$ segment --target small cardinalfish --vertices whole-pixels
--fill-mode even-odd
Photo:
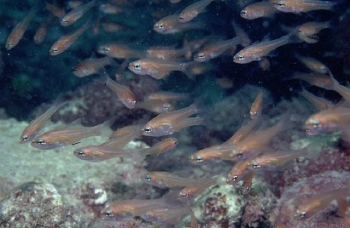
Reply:
[[[122,9],[118,7],[107,3],[108,4],[101,4],[99,7],[99,9],[102,13],[107,14],[117,14],[122,12]]]
[[[241,17],[249,20],[253,20],[259,18],[269,17],[273,17],[276,12],[278,12],[278,11],[274,6],[274,5],[269,2],[263,2],[265,1],[261,2],[257,2],[247,6],[240,12]]]
[[[319,41],[319,38],[317,34],[322,30],[328,28],[330,28],[330,22],[308,22],[301,25],[296,28],[297,35],[299,38],[307,43],[315,43]]]
[[[125,150],[117,148],[115,148],[109,145],[100,145],[98,146],[88,146],[84,147],[74,150],[73,154],[78,158],[86,161],[93,162],[100,162],[119,157],[131,157],[136,154],[131,150]]]
[[[251,190],[253,182],[254,175],[255,175],[253,171],[249,171],[245,176],[243,180],[243,182],[240,188],[240,190],[241,194],[245,195],[249,194],[249,193]]]
[[[241,141],[246,138],[259,123],[261,123],[261,115],[259,115],[248,123],[249,124],[242,125],[227,141],[222,145],[236,145]]]
[[[165,101],[159,100],[145,100],[147,101],[138,102],[136,106],[136,108],[144,109],[146,110],[160,114],[160,113],[164,113],[175,110],[175,106],[170,103]]]
[[[222,184],[223,181],[219,180],[222,178],[220,176],[216,176],[211,178],[205,179],[198,179],[197,181],[198,183],[194,186],[188,186],[183,188],[178,194],[177,199],[182,200],[190,200],[199,195],[210,187],[214,185]]]
[[[169,75],[172,71],[180,71],[186,74],[189,78],[193,79],[193,76],[190,70],[190,68],[193,63],[191,62],[182,63],[178,62],[168,61],[160,59],[154,58],[145,58],[130,63],[128,68],[133,72],[136,74],[141,75],[148,75],[156,79],[162,79]]]
[[[254,119],[261,114],[262,110],[263,93],[263,90],[261,90],[258,94],[256,98],[252,104],[250,110],[250,118],[253,119]]]
[[[155,172],[151,172],[146,175],[145,174],[144,180],[147,184],[161,188],[170,188],[179,187],[192,186],[196,186],[200,181],[193,179],[180,177],[174,174],[166,172],[161,172],[157,171]]]
[[[7,39],[6,44],[5,46],[7,50],[11,50],[13,48],[18,44],[20,40],[23,36],[30,22],[36,14],[38,12],[39,8],[37,6],[33,8],[32,8],[26,17],[20,22],[15,26],[9,35]]]
[[[76,22],[79,19],[88,11],[93,7],[95,6],[97,1],[95,0],[89,2],[74,9],[68,13],[63,16],[60,21],[60,24],[63,26],[69,26]]]
[[[317,73],[326,74],[330,71],[329,70],[328,67],[319,61],[313,58],[309,57],[299,56],[301,55],[296,54],[296,58],[301,62],[309,69]]]
[[[205,62],[218,57],[222,54],[227,50],[234,47],[242,42],[240,38],[237,37],[232,39],[223,41],[219,41],[207,44],[197,53],[194,56],[194,60],[198,62]]]
[[[44,133],[31,142],[32,146],[39,149],[50,150],[59,147],[67,145],[73,145],[78,144],[80,140],[89,137],[101,135],[102,129],[110,125],[110,120],[94,127],[84,127],[80,126],[74,127],[74,125],[80,124],[80,119],[71,124],[72,126],[65,127],[61,127]]]
[[[256,155],[255,155],[250,158],[246,159],[247,160],[238,161],[229,172],[227,175],[226,182],[227,184],[231,184],[232,185],[239,182],[239,181],[243,180],[249,170],[248,169],[248,165],[251,160],[252,159],[256,157]]]
[[[297,72],[293,74],[292,79],[297,79],[305,81],[310,84],[313,85],[329,90],[331,90],[333,87],[333,83],[331,77],[330,77],[327,75],[313,72],[309,73],[303,73]]]
[[[26,143],[34,139],[37,134],[45,125],[49,120],[54,113],[59,109],[64,106],[67,102],[59,103],[56,101],[51,108],[50,108],[44,113],[35,119],[31,121],[27,127],[25,128],[20,137],[19,142],[22,143]]]
[[[292,42],[292,41],[291,37],[294,35],[289,34],[275,40],[267,41],[263,41],[259,43],[255,43],[247,47],[240,51],[233,57],[233,61],[236,63],[243,64],[249,63],[253,61],[260,61],[272,51],[277,48]]]
[[[251,43],[251,41],[247,33],[237,24],[233,21],[231,21],[232,27],[233,27],[237,37],[241,40],[241,41],[240,45],[244,47],[246,47],[250,45]]]
[[[55,56],[60,54],[67,50],[79,37],[81,35],[89,28],[90,24],[90,23],[88,20],[82,27],[71,33],[63,36],[53,44],[49,51],[51,56]]]
[[[308,149],[309,148],[303,148],[303,149],[295,151],[280,151],[269,153],[265,153],[261,155],[250,160],[248,163],[249,168],[254,169],[275,169],[282,166],[288,162],[293,160],[299,157],[303,157],[312,158],[318,155],[317,151],[313,151]],[[308,147],[311,149],[314,149],[309,145]],[[311,146],[314,145],[312,142]]]
[[[113,58],[122,59],[132,59],[143,58],[145,55],[145,53],[140,51],[134,50],[129,47],[125,45],[119,44],[105,44],[98,47],[97,52],[100,54],[106,55]]]
[[[189,157],[189,161],[194,164],[202,164],[210,162],[216,163],[220,162],[224,160],[232,160],[232,157],[229,155],[232,151],[232,147],[221,147],[221,145],[216,145],[218,146],[213,146],[200,150],[193,154]]]
[[[314,196],[313,196],[305,202],[297,206],[294,216],[294,219],[305,219],[309,218],[328,207],[333,200],[337,200],[341,197],[345,197],[349,195],[349,188],[338,188],[340,189],[336,189],[329,191],[320,193]]]
[[[303,88],[301,95],[311,103],[319,110],[323,110],[330,109],[335,107],[335,104],[334,104],[328,100],[324,99],[325,98],[318,97],[309,92],[305,89]]]
[[[122,200],[117,202],[106,206],[101,212],[103,217],[108,219],[117,220],[122,219],[127,217],[140,216],[145,213],[150,211],[157,210],[165,210],[171,206],[168,201],[172,202],[174,197],[172,192],[170,192],[160,198],[156,199],[142,199]]]
[[[40,26],[37,30],[33,38],[35,43],[38,44],[42,43],[44,40],[46,36],[48,27],[51,26],[56,23],[56,18],[52,17],[54,16],[49,16],[49,18],[44,21],[40,24]]]
[[[58,17],[56,18],[60,19],[65,15],[65,11],[62,9],[52,4],[50,4],[46,2],[46,10],[50,11],[51,12],[53,16]]]
[[[147,149],[145,149],[145,153],[143,154],[150,155],[158,155],[174,149],[178,144],[178,139],[174,138],[167,138],[157,143],[151,147]]]
[[[164,209],[160,209],[149,211],[141,215],[140,217],[146,221],[151,222],[161,222],[163,226],[168,225],[175,224],[178,219],[189,213],[183,205],[176,207],[171,207]]]
[[[102,70],[100,70],[101,78],[98,79],[99,82],[104,84],[110,88],[118,97],[121,102],[128,108],[131,109],[135,108],[136,102],[136,98],[133,92],[127,87],[116,82],[112,80],[104,69]]]
[[[99,73],[99,70],[104,67],[108,65],[114,64],[114,62],[111,58],[107,57],[103,57],[105,58],[97,58],[99,59],[92,58],[86,59],[77,64],[73,73],[75,75],[78,77],[83,77]]]
[[[241,141],[233,148],[231,156],[234,157],[241,157],[253,152],[261,150],[272,140],[272,138],[284,131],[288,129],[292,126],[290,122],[289,123],[290,116],[290,112],[288,112],[288,113],[284,115],[282,119],[275,125],[269,128],[264,130],[260,130],[253,132],[246,137],[246,138]]]
[[[171,101],[178,101],[185,100],[189,98],[189,94],[183,93],[177,93],[165,91],[159,91],[161,92],[157,92],[149,94],[145,97],[145,100],[157,100],[170,102]]]
[[[214,0],[201,0],[192,4],[187,7],[179,14],[178,19],[181,22],[188,22],[198,16],[198,14],[205,12],[205,8]]]
[[[160,20],[154,24],[153,29],[157,32],[161,34],[172,34],[181,32],[193,29],[204,29],[204,25],[200,23],[188,22],[190,23],[182,23],[178,21],[178,15],[172,15],[165,17]]]
[[[160,114],[154,118],[149,121],[141,130],[143,135],[157,137],[166,135],[170,135],[176,132],[178,132],[184,128],[191,126],[197,125],[201,125],[204,119],[200,117],[189,117],[196,114],[198,114],[201,110],[194,104],[189,107],[174,111]]]
[[[336,2],[329,1],[313,0],[270,0],[270,4],[271,2],[277,10],[288,13],[293,13],[298,14],[303,12],[307,12],[317,10],[332,10],[332,9],[336,3]]]
[[[317,135],[322,133],[336,131],[341,129],[343,125],[349,122],[350,120],[350,108],[338,107],[340,108],[335,108],[331,109],[323,110],[309,117],[305,122],[305,123],[304,127],[308,135]]]
[[[148,49],[147,50],[147,57],[150,58],[159,58],[165,60],[175,60],[180,57],[185,55],[189,50],[190,52],[190,47],[186,47],[178,49],[170,48],[172,47],[162,46],[157,46],[155,47],[151,47]]]

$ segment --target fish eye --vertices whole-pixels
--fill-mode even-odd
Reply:
[[[23,135],[25,136],[22,136],[21,141],[25,141],[28,140],[28,136],[27,135]]]
[[[46,144],[44,140],[42,139],[38,139],[37,138],[36,143],[42,145]]]
[[[250,115],[253,116],[257,115],[257,112],[256,111],[252,111],[251,110]]]
[[[157,27],[161,29],[165,28],[164,27],[164,24],[162,23],[157,23],[156,26]]]
[[[237,180],[238,176],[236,175],[232,177],[232,180],[235,181]]]
[[[175,145],[178,144],[178,140],[175,140],[174,143]]]
[[[179,20],[182,21],[184,20],[184,17],[183,16],[179,16]]]
[[[202,52],[198,54],[198,58],[204,58],[205,56],[206,55]]]
[[[75,149],[76,154],[80,156],[84,157],[85,155],[84,151],[80,149],[76,150]]]
[[[203,159],[199,156],[196,157],[196,162],[200,163],[203,162]]]
[[[179,194],[179,196],[183,198],[183,197],[187,197],[188,195],[186,191],[180,191]]]
[[[151,180],[151,176],[150,175],[146,175],[145,177],[145,181],[148,182],[152,181]]]
[[[108,52],[110,51],[110,47],[106,46],[105,45],[102,49],[103,51]]]
[[[58,49],[57,48],[53,48],[52,47],[51,52],[58,52]]]
[[[261,166],[259,164],[254,162],[255,163],[252,163],[253,168],[259,168]]]
[[[284,3],[282,1],[278,1],[274,3],[276,4],[276,5],[280,7],[284,7]]]
[[[110,211],[106,211],[105,210],[104,215],[108,216],[112,216],[112,212]]]
[[[314,120],[312,124],[314,128],[315,128],[319,127],[320,123],[320,121],[316,120]]]
[[[241,56],[241,55],[237,57],[239,61],[240,59],[240,61],[243,60],[244,60],[244,56]]]
[[[149,132],[147,133],[152,132],[152,128],[148,126],[143,129],[144,132]]]
[[[247,15],[247,10],[242,10],[241,13],[241,15]]]
[[[141,69],[140,64],[136,63],[135,65],[134,63],[134,69],[139,70]]]

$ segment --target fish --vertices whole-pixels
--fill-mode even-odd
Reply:
[[[184,47],[179,49],[175,49],[167,46],[155,46],[147,49],[147,58],[159,58],[165,60],[171,60],[173,61],[182,56],[185,56],[188,51],[190,51],[190,47]]]
[[[257,116],[261,115],[262,109],[263,94],[263,90],[260,90],[260,91],[257,96],[253,103],[252,103],[249,114],[251,119],[255,119]]]
[[[155,31],[161,34],[173,34],[182,32],[193,29],[203,29],[205,28],[203,24],[201,23],[197,23],[193,22],[183,23],[178,21],[178,15],[174,14],[176,15],[170,15],[166,17],[163,18],[154,24],[153,29]]]
[[[116,94],[123,105],[129,109],[131,109],[135,108],[137,102],[136,97],[132,91],[126,86],[120,84],[112,80],[104,69],[103,68],[100,72],[101,76],[98,80],[98,82],[105,84],[108,87]]]
[[[7,50],[10,50],[16,46],[19,42],[27,29],[30,22],[35,16],[36,14],[39,10],[38,6],[34,6],[36,7],[33,7],[23,20],[21,21],[13,28],[11,32],[7,38],[6,44],[5,46]]]
[[[97,52],[100,54],[106,55],[112,58],[123,59],[132,59],[143,58],[145,57],[145,53],[141,51],[131,49],[131,48],[125,45],[119,44],[103,44],[98,47]]]
[[[329,71],[328,67],[327,66],[316,59],[310,57],[306,57],[296,54],[297,59],[301,62],[309,69],[317,73],[323,74],[327,74]]]
[[[166,91],[160,91],[158,92],[151,93],[147,95],[146,94],[145,100],[152,100],[152,101],[156,100],[168,102],[173,101],[178,101],[185,100],[189,98],[189,94],[185,93],[177,93]]]
[[[144,58],[130,63],[128,67],[129,69],[130,70],[136,74],[141,75],[148,75],[156,79],[162,79],[169,75],[172,71],[180,71],[184,73],[191,79],[193,79],[193,76],[190,70],[190,66],[192,65],[192,62],[182,62],[184,63],[178,62],[168,61],[160,59],[154,58]]]
[[[226,182],[228,184],[232,185],[239,182],[239,181],[243,180],[249,170],[248,169],[248,165],[250,161],[253,158],[248,159],[240,161],[237,162],[232,168],[227,175]]]
[[[112,65],[112,64],[116,65],[112,59],[108,57],[105,57],[101,58],[92,58],[86,59],[82,61],[75,66],[75,70],[73,72],[74,75],[78,77],[85,77],[90,75],[99,73],[99,70],[104,67],[108,65]]]
[[[146,221],[151,222],[161,222],[162,224],[163,225],[176,223],[175,221],[180,218],[189,213],[184,206],[179,206],[181,207],[174,207],[176,208],[171,207],[164,209],[158,209],[146,212],[143,214],[139,216]]]
[[[170,205],[169,205],[168,201],[173,201],[174,194],[171,192],[157,199],[137,199],[121,200],[111,204],[107,205],[101,212],[102,217],[109,219],[117,220],[122,219],[127,217],[140,216],[145,213],[150,211],[159,210],[164,210],[168,209]]]
[[[175,110],[175,106],[170,103],[165,101],[159,100],[145,100],[147,101],[138,102],[136,106],[136,108],[144,109],[146,110],[160,114],[160,113],[164,113]]]
[[[235,145],[235,146],[232,151],[231,155],[234,159],[236,157],[242,159],[244,159],[242,157],[248,156],[248,155],[257,151],[261,151],[272,139],[272,138],[276,136],[280,133],[289,129],[293,126],[291,122],[289,122],[290,116],[290,111],[286,114],[285,114],[279,122],[273,126],[264,130],[258,130],[251,133],[241,141]]]
[[[199,52],[194,55],[194,61],[201,62],[205,62],[218,57],[226,51],[227,49],[232,48],[241,43],[242,41],[239,37],[235,37],[235,38],[228,40],[222,41],[218,41],[205,45]]]
[[[274,6],[274,5],[267,1],[261,1],[263,2],[258,2],[251,4],[247,6],[243,9],[241,10],[240,15],[241,17],[246,19],[249,20],[253,20],[259,18],[269,17],[273,17],[275,13],[279,12]]]
[[[201,125],[204,118],[198,117],[187,118],[190,116],[197,114],[201,111],[197,106],[197,103],[190,106],[179,110],[160,114],[146,123],[146,124],[141,130],[143,135],[148,136],[152,136],[157,137],[166,135],[170,135],[176,132],[178,132],[184,128],[191,126],[197,125]]]
[[[192,4],[187,7],[179,14],[178,19],[181,22],[188,22],[198,16],[198,14],[205,12],[205,8],[214,0],[200,0]]]
[[[56,18],[52,17],[54,16],[49,16],[49,18],[44,21],[40,24],[40,26],[37,30],[33,38],[35,43],[38,44],[42,43],[44,40],[46,36],[48,27],[51,26],[56,23]]]
[[[178,194],[177,199],[182,200],[189,200],[194,198],[194,197],[199,195],[207,189],[212,186],[220,183],[222,182],[218,179],[220,178],[216,176],[215,177],[203,179],[199,179],[197,185],[193,186],[187,186],[182,189],[181,190]]]
[[[278,151],[269,153],[265,153],[252,159],[248,162],[248,167],[255,170],[260,169],[271,169],[273,170],[277,168],[282,166],[288,162],[295,159],[299,157],[306,157],[310,158],[311,156],[315,156],[314,153],[308,152],[308,148],[303,148],[303,149],[295,151]]]
[[[231,21],[231,23],[237,37],[241,40],[240,44],[241,46],[246,47],[250,45],[251,43],[251,41],[248,35],[239,25],[234,22],[236,21]]]
[[[293,219],[306,219],[311,217],[327,207],[332,202],[330,201],[336,200],[340,197],[346,197],[347,194],[349,194],[349,188],[337,188],[339,189],[329,190],[331,191],[322,192],[313,196],[303,203],[299,203],[296,209],[294,214]]]
[[[320,111],[312,115],[305,121],[304,128],[307,134],[310,135],[316,135],[327,132],[331,132],[336,131],[341,129],[343,125],[344,125],[350,121],[350,108],[338,107],[337,108],[329,109]]]
[[[99,7],[99,9],[102,13],[107,14],[117,14],[122,12],[124,11],[120,8],[114,5],[112,5],[108,3],[106,4],[101,4]]]
[[[251,192],[252,183],[253,185],[253,180],[255,173],[253,171],[249,171],[245,176],[243,180],[243,182],[240,188],[240,193],[243,195],[249,194],[250,190]]]
[[[28,126],[24,129],[20,137],[19,142],[22,143],[26,143],[34,139],[38,133],[46,124],[54,113],[56,112],[65,105],[67,104],[67,102],[63,102],[55,101],[55,103],[46,111],[41,115],[36,118],[30,122]]]
[[[255,43],[245,48],[240,51],[233,57],[233,62],[241,64],[245,64],[249,63],[253,61],[260,61],[272,51],[277,48],[292,42],[292,41],[291,37],[294,35],[289,34],[274,40],[268,41],[270,40],[259,42],[261,43]]]
[[[149,155],[158,155],[174,149],[178,144],[178,139],[174,138],[167,138],[157,143],[151,147],[145,150],[144,154]]]
[[[326,22],[308,22],[296,27],[296,34],[298,37],[298,38],[307,43],[312,43],[310,44],[317,43],[319,40],[319,38],[317,34],[322,30],[325,29],[332,27],[329,21]]]
[[[150,185],[164,189],[165,188],[183,187],[188,186],[195,186],[199,182],[193,179],[180,177],[174,174],[168,172],[164,172],[156,171],[155,172],[151,172],[146,175],[145,174],[144,181],[145,183]]]
[[[49,52],[51,56],[55,56],[60,54],[67,50],[79,37],[80,36],[90,27],[90,22],[88,21],[80,28],[66,35],[64,35],[55,42],[50,49]]]
[[[111,33],[115,33],[126,29],[126,26],[120,24],[114,23],[109,23],[105,22],[101,24],[104,31]]]
[[[134,155],[132,150],[126,150],[118,148],[113,147],[110,145],[99,145],[97,146],[88,146],[80,148],[74,150],[73,155],[82,160],[88,161],[91,162],[100,162],[119,157],[131,157]]]
[[[97,1],[95,0],[89,2],[74,9],[63,16],[60,21],[61,26],[69,26],[76,22],[79,19],[87,12],[97,4]]]
[[[330,89],[335,91],[341,95],[349,104],[350,102],[350,88],[347,87],[340,84],[334,77],[332,73],[332,72],[329,71],[330,78],[331,82]]]
[[[247,124],[241,126],[227,141],[225,141],[223,145],[232,145],[232,146],[236,145],[248,136],[256,126],[260,123],[261,123],[261,115],[258,116],[252,120]]]
[[[45,6],[46,10],[47,10],[51,12],[53,16],[58,17],[56,18],[60,19],[65,15],[65,11],[62,9],[52,4],[50,4],[46,2],[46,8]]]
[[[335,104],[334,104],[328,100],[324,99],[325,98],[318,97],[309,92],[305,89],[303,88],[302,92],[301,90],[301,95],[311,103],[319,110],[323,110],[330,109],[335,107]]]
[[[323,74],[313,72],[309,73],[307,73],[295,72],[292,77],[291,79],[297,79],[305,81],[310,84],[316,86],[329,90],[331,90],[334,86],[332,85],[334,85],[330,76]]]
[[[74,126],[80,123],[80,118],[77,123],[75,120],[72,126],[62,127],[57,128],[44,133],[31,142],[31,145],[36,148],[45,150],[49,150],[53,149],[67,145],[74,145],[78,143],[82,139],[94,136],[102,135],[102,129],[110,125],[110,120],[94,127],[90,127]]]
[[[333,7],[338,3],[330,1],[310,0],[270,0],[270,3],[272,3],[276,9],[282,12],[289,13],[299,14],[300,13],[305,13],[310,11],[319,10],[333,10]]]

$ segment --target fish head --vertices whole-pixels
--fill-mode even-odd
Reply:
[[[321,133],[327,132],[329,129],[327,124],[323,124],[323,121],[320,119],[316,117],[318,116],[313,116],[306,120],[304,127],[305,130],[308,135],[317,135]]]
[[[158,21],[158,22],[154,24],[153,29],[157,32],[162,33],[166,31],[167,30],[164,23],[162,21]]]
[[[72,24],[73,20],[73,18],[69,15],[65,15],[67,16],[62,17],[60,21],[61,26],[68,26]]]
[[[194,61],[199,62],[205,62],[211,59],[210,53],[209,53],[206,51],[201,51],[199,52],[194,55]]]
[[[102,45],[98,47],[97,51],[100,55],[101,54],[107,55],[110,51],[110,49],[111,49],[109,45]]]
[[[30,141],[35,137],[33,136],[29,136],[31,135],[27,133],[29,132],[24,131],[26,132],[23,132],[19,139],[19,142],[23,144],[24,143],[26,143]]]
[[[157,137],[166,135],[170,135],[174,133],[175,132],[172,127],[171,125],[167,124],[159,124],[161,125],[157,125],[151,126],[153,125],[148,125],[144,126],[141,130],[143,135],[148,136],[152,136]]]
[[[123,209],[117,210],[115,210],[107,206],[106,208],[101,211],[101,215],[106,219],[111,220],[117,220],[129,217],[131,217],[134,215],[131,212],[122,210]]]
[[[55,44],[50,48],[49,52],[51,56],[54,56],[59,54],[63,52],[59,50],[61,49],[56,45]]]
[[[123,97],[122,102],[127,108],[131,109],[135,108],[136,104],[137,101],[133,98],[131,97],[126,97],[128,98],[124,98]]]
[[[44,136],[41,136],[35,139],[36,140],[31,141],[31,146],[32,146],[38,149],[48,150],[56,148],[62,146],[60,143],[53,142],[48,138]]]
[[[244,52],[240,51],[242,52],[237,53],[233,58],[233,62],[240,64],[244,64],[249,63],[253,61],[254,61],[251,57],[247,57]]]
[[[81,148],[74,150],[73,154],[78,158],[84,160],[88,161],[95,162],[103,161],[104,159],[100,157],[98,151],[92,149],[88,147],[84,147],[82,148]]]
[[[11,41],[7,41],[6,44],[6,46],[5,46],[7,50],[10,50],[15,46],[13,42]]]
[[[231,184],[231,185],[235,183],[237,183],[238,176],[237,175],[233,175],[229,173],[227,178],[226,181],[227,184]]]
[[[204,161],[203,157],[199,154],[194,154],[189,157],[189,161],[194,164],[196,164],[203,163]]]
[[[146,175],[145,174],[144,181],[144,182],[150,185],[155,186],[161,188],[166,188],[168,187],[164,184],[163,184],[161,180],[158,179],[156,175],[152,175],[151,173]]]
[[[140,74],[141,75],[147,74],[146,69],[147,71],[147,65],[143,62],[139,60],[137,61],[131,62],[128,67],[129,69],[130,70],[136,74]]]

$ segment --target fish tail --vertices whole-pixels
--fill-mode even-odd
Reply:
[[[192,80],[195,80],[196,75],[195,74],[192,69],[193,69],[193,67],[198,63],[194,62],[189,62],[191,63],[184,63],[183,65],[183,69],[182,71],[185,75],[186,73],[186,76]]]
[[[114,118],[109,119],[106,121],[96,126],[95,125],[94,133],[97,135],[106,136],[108,137],[111,133],[111,129],[110,129],[113,124],[115,123],[116,117],[112,117]]]

